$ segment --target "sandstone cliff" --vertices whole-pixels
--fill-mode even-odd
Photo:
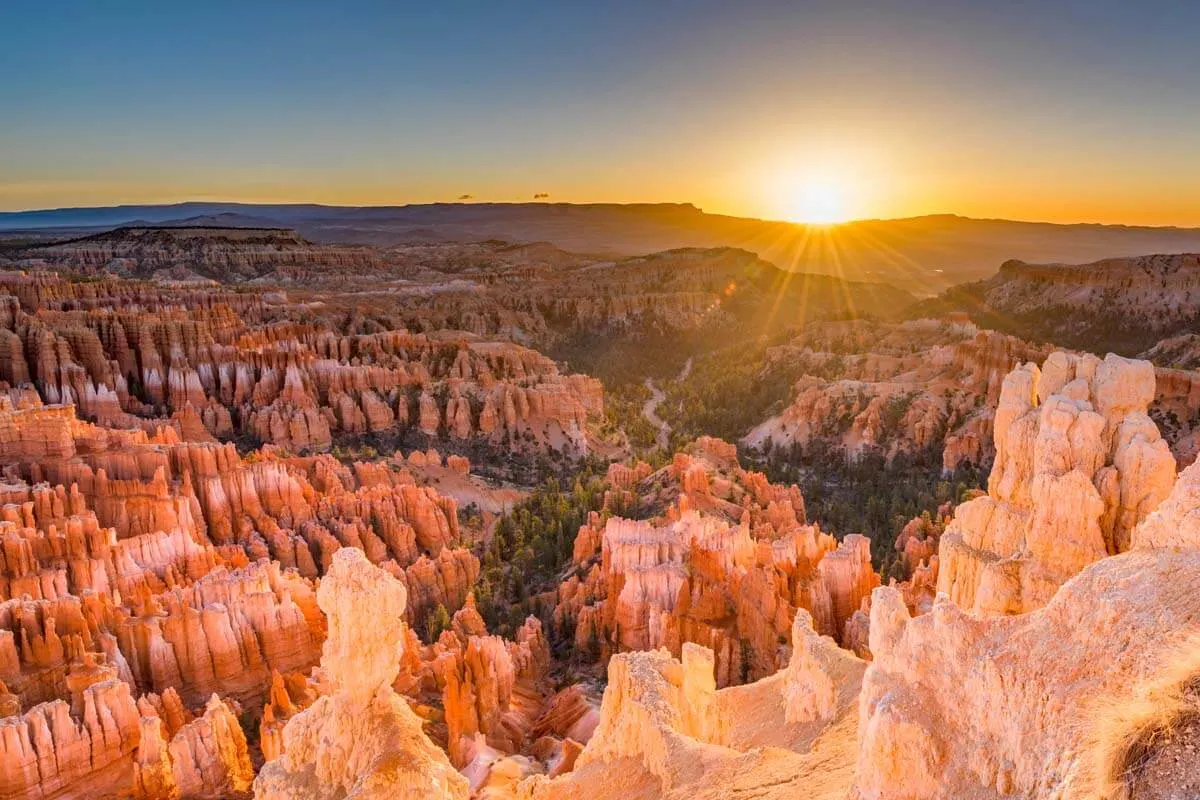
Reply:
[[[856,781],[860,797],[876,800],[989,796],[1096,798],[1084,770],[1089,730],[1101,701],[1132,703],[1134,687],[1163,670],[1175,648],[1200,631],[1200,550],[1172,551],[1138,550],[1099,561],[1068,582],[1045,607],[1015,618],[974,619],[949,600],[940,600],[931,613],[912,619],[895,589],[878,589],[872,611],[871,646],[874,659],[864,680],[860,722],[861,744]]]
[[[1143,411],[1155,392],[1149,363],[1053,354],[1042,369],[1026,364],[1006,379],[997,416],[997,460],[986,495],[961,505],[941,538],[941,575],[951,592],[939,595],[930,612],[915,616],[901,587],[876,589],[871,602],[869,647],[874,659],[863,680],[855,797],[870,799],[997,797],[1125,798],[1161,745],[1147,739],[1173,712],[1164,704],[1152,711],[1146,693],[1179,697],[1179,681],[1193,681],[1200,668],[1194,645],[1200,635],[1200,542],[1192,523],[1200,501],[1194,487],[1200,471],[1191,466],[1171,485],[1173,462]],[[1009,534],[1036,538],[1010,555],[973,551],[967,540],[1001,542]],[[1151,796],[1168,796],[1177,789],[1160,783]]]
[[[484,444],[511,451],[589,451],[589,426],[603,411],[600,383],[581,375],[563,375],[546,356],[513,343],[483,340],[468,332],[411,333],[399,322],[366,326],[370,332],[346,332],[338,317],[301,322],[288,319],[288,310],[303,317],[298,306],[268,306],[261,295],[164,288],[150,290],[138,283],[108,280],[92,284],[69,283],[51,275],[0,275],[0,295],[18,299],[5,317],[0,346],[11,356],[0,370],[0,380],[16,385],[32,382],[46,403],[73,403],[87,419],[120,428],[146,428],[152,416],[166,418],[185,439],[240,434],[293,449],[328,449],[333,439],[385,433]]]
[[[889,457],[931,448],[942,453],[943,468],[950,472],[966,461],[980,466],[991,459],[992,417],[1005,374],[1022,361],[1044,357],[1047,351],[1016,338],[949,321],[916,320],[903,323],[833,322],[810,326],[792,341],[769,351],[764,369],[802,375],[795,383],[791,403],[782,413],[762,422],[745,436],[746,443],[759,448],[806,446],[817,440],[835,443],[850,457],[875,448]]]

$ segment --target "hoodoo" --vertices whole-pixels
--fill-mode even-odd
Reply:
[[[283,730],[284,754],[263,767],[253,786],[257,800],[363,800],[391,798],[402,800],[466,800],[469,783],[421,730],[421,721],[390,685],[398,673],[404,649],[404,614],[407,594],[400,582],[369,562],[359,549],[346,548],[335,554],[332,567],[323,580],[317,594],[318,603],[327,616],[329,628],[320,663],[332,685],[332,694],[318,698],[313,705],[290,719]]]
[[[1017,614],[1045,605],[1063,583],[1094,561],[1129,550],[1133,529],[1165,499],[1175,478],[1175,459],[1146,411],[1155,394],[1155,372],[1150,362],[1056,352],[1039,369],[1030,363],[1011,372],[1004,382],[995,416],[996,459],[988,484],[988,494],[961,505],[940,540],[938,588],[963,609],[984,614]]]

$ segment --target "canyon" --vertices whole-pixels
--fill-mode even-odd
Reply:
[[[313,204],[291,205],[221,202],[190,202],[171,205],[141,205],[0,213],[0,232],[61,238],[119,227],[152,226],[200,226],[289,228],[316,242],[383,247],[439,241],[470,243],[499,240],[521,244],[545,242],[572,252],[629,256],[680,248],[744,247],[770,262],[801,272],[834,274],[858,281],[891,280],[916,295],[931,295],[959,283],[987,278],[1006,258],[1032,262],[1084,263],[1112,256],[1200,251],[1200,231],[1194,228],[1163,228],[1116,225],[1063,225],[938,214],[891,220],[860,220],[833,227],[714,214],[689,203],[435,203],[361,208]]]
[[[1200,267],[1193,256],[1149,257],[1075,268],[1005,263],[986,300],[1017,317],[1067,305],[1084,318],[1098,297],[1136,324],[1122,355],[982,324],[978,315],[931,305],[885,284],[788,276],[750,252],[726,247],[590,257],[541,243],[313,241],[265,220],[252,227],[148,224],[4,248],[0,284],[0,798],[468,798],[550,800],[561,798],[1117,798],[1170,797],[1167,763],[1200,770],[1188,733],[1200,712],[1200,385],[1187,356],[1186,290]],[[874,529],[849,529],[837,512],[854,467],[882,470],[870,485],[927,484],[912,507],[880,495],[862,498]],[[751,424],[712,436],[689,404],[719,394]],[[711,379],[738,356],[747,363],[737,391]],[[641,448],[627,430],[647,410],[656,434]]]

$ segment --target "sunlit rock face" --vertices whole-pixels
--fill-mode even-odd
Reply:
[[[725,798],[733,787],[767,799],[800,796],[831,798],[845,793],[852,779],[857,699],[864,663],[812,629],[812,618],[803,610],[796,615],[792,636],[795,646],[787,667],[757,683],[717,690],[712,651],[691,643],[683,645],[681,661],[663,650],[617,654],[611,660],[599,727],[568,773],[558,777],[532,777],[521,784],[517,796],[534,800],[585,797],[608,798]]]
[[[995,418],[996,461],[989,480],[988,494],[960,506],[940,541],[938,588],[963,609],[985,614],[1021,613],[1046,604],[1058,587],[1088,564],[1129,549],[1133,529],[1165,499],[1175,478],[1175,460],[1146,411],[1154,396],[1154,369],[1148,362],[1053,353],[1040,369],[1031,363],[1016,369],[1005,380]]]
[[[558,623],[573,623],[577,648],[600,655],[664,647],[681,656],[684,643],[700,643],[714,652],[717,685],[724,687],[772,674],[786,663],[792,623],[797,607],[810,610],[819,631],[844,642],[846,624],[880,582],[871,565],[868,539],[853,534],[840,543],[807,522],[799,489],[769,483],[764,475],[739,468],[733,445],[703,437],[656,474],[635,467],[613,471],[612,502],[663,509],[650,519],[596,518],[582,528],[576,541],[575,561],[588,571],[560,585],[555,613]]]
[[[1177,647],[1200,633],[1200,551],[1137,549],[1093,564],[1065,584],[1047,605],[1022,616],[978,619],[944,598],[931,613],[911,619],[897,591],[878,589],[872,611],[870,646],[874,659],[864,681],[861,703],[858,796],[875,800],[1011,796],[1097,798],[1082,768],[1098,706],[1133,702],[1135,686],[1168,668]]]
[[[440,690],[444,717],[447,727],[447,748],[453,763],[461,769],[480,757],[482,748],[508,754],[521,752],[541,715],[544,703],[543,692],[550,660],[549,649],[539,620],[530,616],[511,642],[487,633],[482,619],[471,602],[455,615],[452,628],[432,645],[427,656],[429,667]]]
[[[916,617],[899,586],[876,589],[871,605],[869,648],[874,659],[865,676],[861,700],[856,797],[873,800],[976,797],[1085,798],[1110,797],[1112,768],[1097,759],[1097,734],[1143,702],[1142,687],[1161,685],[1163,675],[1178,674],[1181,656],[1195,658],[1195,642],[1200,640],[1200,541],[1194,521],[1200,507],[1195,465],[1174,478],[1174,462],[1143,410],[1154,394],[1154,371],[1147,362],[1053,354],[1041,369],[1028,364],[1007,377],[997,416],[997,459],[986,496],[961,504],[940,540],[941,585],[944,589],[929,612]]]
[[[1159,547],[1200,548],[1200,466],[1193,464],[1181,473],[1165,500],[1134,529],[1130,542],[1134,548],[1155,548]]]
[[[164,696],[161,703],[167,713],[156,713],[157,696],[151,695],[138,701],[143,713],[135,769],[136,795],[150,799],[188,797],[200,798],[242,793],[250,789],[254,774],[244,733],[233,709],[214,695],[205,706],[203,713],[172,731],[176,716],[169,707],[169,695]]]
[[[591,446],[589,425],[604,412],[601,384],[585,375],[562,375],[552,360],[535,351],[507,341],[486,341],[467,331],[411,332],[403,328],[359,333],[341,329],[333,320],[295,322],[288,312],[302,316],[300,307],[267,303],[263,293],[236,294],[215,288],[167,288],[114,280],[88,284],[70,283],[54,275],[6,274],[0,277],[0,294],[13,297],[0,348],[13,359],[0,370],[0,379],[15,385],[31,382],[46,403],[74,403],[83,418],[119,428],[146,427],[146,417],[164,417],[184,438],[201,440],[240,434],[293,450],[328,450],[334,438],[376,434],[400,436],[418,432],[427,439],[490,445],[502,451],[588,453]]]
[[[604,408],[599,385],[518,344],[555,326],[596,332],[653,320],[686,329],[715,311],[704,293],[485,300],[472,288],[392,314],[399,300],[227,290],[170,274],[157,284],[106,279],[81,284],[48,275],[0,275],[0,797],[27,800],[62,798],[376,797],[727,800],[730,796],[838,798],[1007,797],[1099,797],[1086,731],[1098,727],[1093,704],[1131,704],[1197,632],[1198,470],[1176,474],[1155,409],[1200,407],[1196,376],[1123,359],[1053,353],[1040,367],[1012,365],[1046,355],[1024,342],[951,322],[825,326],[788,346],[816,364],[866,336],[872,346],[846,362],[844,379],[816,381],[786,435],[844,415],[847,450],[943,447],[944,466],[997,457],[988,495],[905,526],[895,543],[912,577],[881,590],[863,536],[835,540],[807,518],[800,491],[739,467],[734,445],[703,437],[657,470],[644,463],[610,466],[604,508],[579,530],[566,580],[535,599],[549,624],[531,617],[508,640],[489,633],[470,593],[481,571],[458,508],[486,499],[493,513],[513,504],[512,486],[482,490],[471,473],[524,455],[593,451],[592,425]],[[561,686],[549,644],[584,663],[608,662],[607,692],[587,682]],[[678,266],[710,275],[716,255],[680,254],[636,271],[635,280],[665,281]],[[212,255],[229,270],[277,269],[272,256],[249,248],[244,259]],[[411,628],[443,605],[451,616],[438,638],[422,643]],[[381,265],[329,251],[326,276]],[[80,253],[80,266],[99,270],[94,254]]]
[[[1194,294],[1200,287],[1200,257],[1195,252],[1105,259],[1087,264],[1033,264],[1015,260],[1005,261],[994,277],[977,285],[982,300],[995,312],[1015,316],[1044,314],[1053,317],[1050,331],[1080,340],[1079,345],[1071,341],[1070,346],[1086,346],[1085,335],[1102,331],[1109,332],[1118,325],[1132,333],[1147,333],[1161,337],[1188,325],[1194,316]]]
[[[478,572],[478,560],[466,550],[446,546],[458,536],[456,504],[429,487],[417,487],[405,470],[341,464],[327,456],[309,459],[241,458],[231,446],[177,442],[170,433],[114,432],[79,421],[68,409],[34,404],[20,409],[0,407],[0,432],[9,426],[23,437],[0,457],[13,479],[3,487],[0,528],[4,559],[0,566],[0,629],[9,633],[0,676],[26,705],[65,695],[63,677],[80,652],[104,655],[141,691],[178,690],[191,705],[202,704],[213,691],[260,702],[271,670],[305,669],[316,662],[324,624],[313,597],[314,585],[340,547],[359,547],[410,587],[416,615],[442,604],[453,610],[462,605]],[[46,442],[59,442],[48,454]],[[31,483],[47,476],[53,483]]]
[[[93,672],[90,683],[78,691],[70,703],[60,700],[39,704],[23,714],[7,715],[0,723],[0,771],[6,798],[78,798],[132,796],[143,798],[193,798],[216,797],[248,789],[253,776],[246,740],[230,705],[213,696],[198,716],[187,710],[173,690],[161,696],[151,694],[134,701],[127,683],[87,658],[82,667]],[[10,712],[18,706],[14,697],[10,696]]]
[[[488,633],[471,596],[453,618],[449,627],[431,644],[423,645],[411,628],[404,627],[402,652],[392,688],[402,695],[426,725],[434,743],[446,752],[452,765],[466,776],[475,795],[503,796],[502,788],[533,772],[569,771],[575,755],[590,738],[598,723],[598,702],[579,684],[556,691],[549,675],[550,654],[540,621],[530,616],[510,641]],[[282,757],[289,745],[283,733],[289,721],[335,690],[324,667],[308,675],[274,673],[259,727],[263,755],[268,761]]]
[[[239,714],[263,701],[274,674],[306,671],[318,662],[326,624],[317,603],[315,583],[343,548],[365,553],[412,590],[420,615],[440,603],[454,610],[463,604],[479,566],[469,551],[446,546],[458,536],[456,505],[429,487],[418,487],[403,466],[342,464],[328,456],[285,458],[260,454],[244,459],[232,447],[209,442],[181,442],[172,425],[133,431],[104,428],[78,419],[71,407],[43,405],[38,395],[10,392],[0,397],[0,471],[0,646],[0,707],[6,724],[10,798],[139,795],[149,797],[217,797],[247,789],[253,776]],[[35,767],[53,761],[56,770]]]
[[[316,700],[310,707],[291,718],[283,730],[284,755],[264,766],[254,784],[256,799],[310,798],[467,798],[468,781],[453,768],[443,751],[435,746],[422,731],[420,720],[392,688],[403,654],[406,592],[400,582],[372,564],[357,549],[349,548],[338,552],[318,591],[318,601],[328,620],[329,633],[324,644],[321,665],[333,686],[333,692]]]

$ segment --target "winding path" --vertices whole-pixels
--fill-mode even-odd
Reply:
[[[669,423],[659,417],[656,412],[659,405],[665,398],[665,392],[658,387],[652,378],[648,377],[644,379],[644,385],[651,393],[651,397],[644,404],[642,410],[643,417],[655,427],[656,431],[655,441],[657,446],[664,451],[668,450],[671,430]],[[685,380],[689,375],[692,368],[692,358],[689,357],[678,376],[674,380],[678,382]]]

